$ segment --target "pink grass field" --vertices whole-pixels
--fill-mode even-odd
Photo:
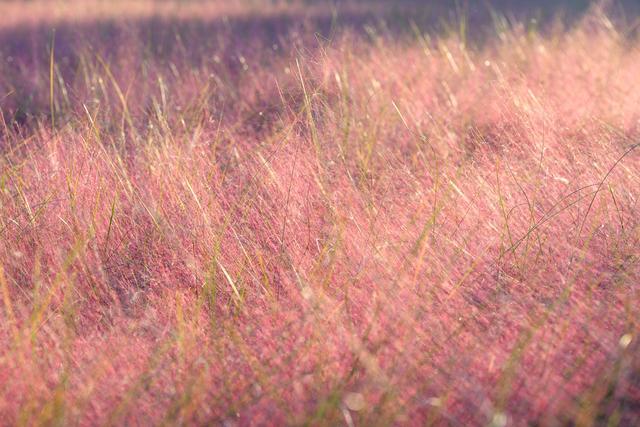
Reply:
[[[640,17],[632,2],[400,2],[158,1],[9,1],[0,3],[0,307],[0,425],[246,425],[627,426],[640,424]]]

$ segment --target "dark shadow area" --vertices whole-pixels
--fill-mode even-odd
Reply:
[[[497,21],[512,23],[520,22],[532,25],[543,33],[559,23],[568,27],[581,18],[594,2],[587,0],[566,0],[518,1],[498,0],[449,2],[404,0],[372,1],[341,2],[333,5],[313,1],[309,12],[299,8],[277,14],[253,14],[230,17],[202,18],[181,18],[151,17],[142,19],[100,20],[93,22],[59,22],[0,29],[0,108],[7,121],[25,123],[31,119],[46,117],[50,112],[49,98],[50,46],[55,39],[55,81],[67,87],[67,97],[85,100],[85,95],[78,90],[77,80],[85,78],[85,86],[92,84],[87,77],[87,65],[82,58],[99,58],[110,67],[117,82],[127,73],[142,73],[151,68],[171,68],[193,69],[206,65],[215,70],[222,70],[231,82],[242,72],[246,60],[260,64],[265,64],[303,52],[318,45],[318,39],[329,40],[346,31],[366,41],[372,41],[372,31],[384,37],[398,38],[415,36],[415,29],[432,34],[463,32],[468,46],[479,48],[496,30]],[[628,22],[635,20],[640,8],[635,0],[610,3],[607,10]],[[465,22],[463,31],[460,22]]]

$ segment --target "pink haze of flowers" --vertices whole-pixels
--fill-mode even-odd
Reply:
[[[640,50],[635,26],[614,16],[617,9],[594,6],[574,16],[551,10],[545,19],[521,10],[478,11],[469,5],[451,8],[408,3],[347,4],[249,3],[217,4],[139,1],[129,8],[122,2],[74,8],[38,2],[0,5],[8,19],[0,27],[0,295],[0,423],[39,425],[149,424],[300,425],[630,425],[640,422],[639,296],[640,192]]]

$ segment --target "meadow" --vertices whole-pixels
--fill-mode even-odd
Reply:
[[[0,2],[0,425],[244,425],[627,426],[640,424],[640,7],[632,1],[362,1],[37,0]]]

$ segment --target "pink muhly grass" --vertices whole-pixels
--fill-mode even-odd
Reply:
[[[181,15],[175,35],[164,26],[166,15],[148,28],[135,21],[103,30],[124,43],[118,44],[82,25],[58,32],[55,50],[14,58],[0,78],[3,120],[0,143],[0,318],[0,413],[7,424],[361,424],[461,425],[638,423],[640,363],[638,359],[639,189],[640,50],[636,39],[595,7],[572,25],[537,31],[515,22],[476,46],[466,41],[465,31],[404,35],[385,27],[341,28],[328,40],[314,39],[312,29],[326,8],[277,5],[259,27],[260,11],[208,11],[202,22]],[[148,34],[174,37],[164,52],[145,45]],[[202,25],[225,13],[236,18],[210,35]],[[92,45],[70,47],[85,31]],[[303,25],[287,26],[304,15]],[[359,6],[347,10],[356,19]],[[273,44],[263,42],[275,30]]]

